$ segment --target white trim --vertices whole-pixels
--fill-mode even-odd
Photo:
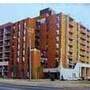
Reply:
[[[39,52],[41,51],[35,48],[33,49],[31,49],[31,51],[35,51]]]
[[[4,62],[0,62],[0,66],[5,66],[3,65],[8,66],[8,61],[2,61]]]
[[[58,68],[45,68],[44,67],[43,72],[58,72],[59,71]]]

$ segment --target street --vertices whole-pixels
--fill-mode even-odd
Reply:
[[[59,88],[55,87],[49,87],[35,86],[28,86],[24,85],[26,86],[22,85],[16,85],[10,84],[0,83],[0,90],[90,90],[90,88],[89,87],[85,88],[87,87],[63,87]]]

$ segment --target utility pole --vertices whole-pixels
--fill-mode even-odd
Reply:
[[[30,27],[27,28],[28,33],[28,37],[29,49],[29,80],[33,79],[32,78],[32,59],[31,55],[32,51],[32,35],[34,34],[33,30],[34,32],[34,28]]]
[[[33,33],[32,30],[33,32],[33,28],[28,28],[28,33],[29,39],[28,37],[29,41],[28,39],[29,43],[29,80],[33,79],[32,78],[32,59],[31,55],[32,51],[32,41],[31,41]]]
[[[32,71],[31,60],[31,35],[30,38],[30,44],[29,49],[30,53],[29,56],[30,54],[29,61],[29,78],[31,81],[32,77],[31,79],[32,75]]]

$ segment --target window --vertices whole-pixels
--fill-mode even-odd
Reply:
[[[59,50],[56,50],[56,54],[59,55]]]
[[[25,55],[25,50],[23,50],[23,55]]]
[[[20,23],[19,25],[19,31],[21,28]]]
[[[44,24],[46,21],[45,17],[44,19],[43,17],[40,21],[41,24]]]
[[[19,62],[19,57],[17,57],[17,62]]]
[[[20,31],[19,29],[18,35],[20,38]]]
[[[86,62],[81,60],[80,59],[81,63],[85,63]]]
[[[69,34],[72,35],[74,35],[72,34],[74,33],[69,31]]]
[[[25,44],[24,42],[23,47],[25,50]]]
[[[58,42],[59,41],[59,37],[56,37],[56,41]]]
[[[73,38],[71,37],[69,37],[69,41],[73,41]]]
[[[57,17],[58,23],[60,21],[60,17],[58,15]]]
[[[26,29],[24,29],[24,36],[26,33]]]
[[[59,35],[59,30],[56,30],[57,35]]]
[[[57,42],[56,44],[56,48],[59,48],[59,44]]]
[[[59,23],[56,23],[57,28],[59,29],[60,27]]]
[[[18,56],[20,55],[20,51],[17,52]]]
[[[15,29],[15,26],[13,26],[13,29]]]
[[[24,22],[24,28],[26,28],[26,22]]]
[[[25,43],[25,35],[23,38],[23,39]]]
[[[72,52],[69,51],[69,54],[72,55]]]
[[[69,48],[72,48],[74,46],[69,44],[69,46],[68,44]]]
[[[23,57],[23,63],[25,61],[25,57]]]
[[[18,49],[20,49],[20,45],[18,43]]]
[[[18,43],[20,43],[20,38],[18,38]]]
[[[89,46],[86,47],[89,48]]]
[[[73,18],[71,17],[69,17],[69,21],[72,22],[73,20]]]

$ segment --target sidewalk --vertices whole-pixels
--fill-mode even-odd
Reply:
[[[0,83],[11,84],[16,85],[20,85],[31,86],[35,86],[48,87],[90,87],[90,81],[84,81],[86,82],[82,81],[58,81],[60,80],[50,81],[49,79],[45,80],[46,79],[34,80],[30,80],[32,81],[28,80],[14,79],[0,79]]]

